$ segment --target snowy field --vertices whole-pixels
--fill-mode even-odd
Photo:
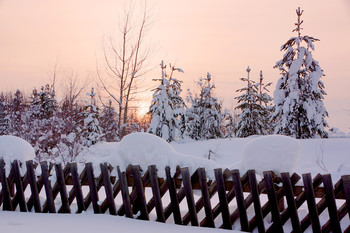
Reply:
[[[152,135],[139,133],[126,136],[120,143],[100,143],[91,147],[77,158],[79,162],[89,161],[96,162],[109,162],[124,168],[129,164],[140,164],[142,168],[146,169],[148,165],[156,164],[159,170],[159,176],[164,176],[163,167],[168,165],[174,168],[178,165],[189,167],[192,172],[199,167],[205,167],[210,179],[212,175],[212,169],[220,167],[234,169],[240,169],[242,175],[247,169],[255,168],[259,174],[263,170],[270,169],[276,172],[295,172],[299,174],[310,173],[314,176],[318,173],[330,173],[335,183],[342,175],[350,174],[350,138],[345,138],[297,140],[282,136],[271,136],[212,140],[206,141],[193,141],[179,142],[168,144],[163,140]],[[162,224],[154,222],[147,222],[106,215],[94,215],[90,212],[77,215],[43,214],[11,212],[0,211],[0,232],[14,233],[25,232],[35,233],[42,232],[111,232],[115,231],[122,232],[174,232],[188,229],[192,232],[221,232],[224,230],[177,226],[172,224]],[[0,136],[0,152],[7,161],[17,158],[22,160],[32,158],[34,154],[32,148],[18,138]],[[321,217],[321,223],[328,218],[327,214]],[[342,228],[350,223],[342,221]],[[286,231],[291,230],[290,226],[286,226]],[[308,210],[304,209],[302,215],[306,214]]]

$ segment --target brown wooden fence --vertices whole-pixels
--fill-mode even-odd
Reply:
[[[24,164],[14,161],[11,165],[11,169],[6,176],[4,160],[0,160],[0,177],[1,183],[0,206],[3,210],[12,211],[18,210],[23,212],[30,211],[49,213],[80,213],[88,209],[92,209],[94,213],[106,213],[140,219],[149,220],[152,212],[158,222],[167,222],[172,221],[176,224],[229,229],[233,228],[244,231],[251,231],[258,228],[258,232],[285,232],[287,220],[292,227],[293,232],[303,232],[309,228],[314,232],[350,232],[349,220],[350,214],[350,176],[344,176],[333,186],[330,175],[317,175],[312,179],[310,174],[302,174],[303,186],[297,185],[301,177],[296,174],[282,173],[280,178],[271,172],[265,172],[262,180],[258,183],[256,173],[252,170],[241,176],[238,170],[230,170],[215,169],[215,180],[207,180],[205,169],[199,168],[191,177],[188,168],[178,168],[172,177],[169,166],[165,168],[166,179],[158,178],[156,166],[149,166],[147,171],[140,171],[139,166],[129,166],[125,172],[121,172],[119,167],[114,168],[105,164],[101,164],[101,174],[95,178],[92,163],[87,163],[82,172],[78,173],[77,164],[71,163],[62,168],[61,164],[48,164],[44,162],[38,165],[32,161],[28,161]],[[118,178],[111,176],[110,172],[117,168]],[[318,217],[322,214],[327,216],[327,221],[323,222]],[[50,176],[54,173],[57,179],[52,184]],[[151,189],[151,196],[146,198],[146,191]],[[39,165],[41,169],[40,174],[36,174]],[[21,170],[25,169],[25,174],[21,177]],[[183,205],[185,198],[187,205]]]

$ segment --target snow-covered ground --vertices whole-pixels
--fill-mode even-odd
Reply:
[[[139,133],[126,136],[120,143],[99,143],[91,147],[77,158],[80,162],[88,161],[97,162],[107,162],[125,168],[129,163],[138,164],[144,169],[149,165],[156,164],[159,170],[159,176],[165,176],[163,167],[168,165],[173,168],[177,165],[189,167],[192,172],[199,167],[205,167],[210,179],[212,175],[212,169],[219,168],[241,169],[242,173],[247,169],[254,168],[259,172],[266,169],[270,169],[280,172],[286,171],[295,172],[299,174],[310,173],[314,176],[318,173],[330,173],[336,182],[342,175],[350,174],[350,138],[296,140],[282,136],[273,136],[211,140],[207,141],[196,141],[176,142],[169,144],[162,139],[152,135]],[[0,232],[31,232],[35,233],[42,232],[106,232],[116,231],[137,232],[172,232],[184,230],[206,232],[223,231],[216,229],[206,229],[193,227],[189,228],[175,225],[141,221],[106,215],[94,215],[90,213],[84,213],[79,215],[43,214],[11,212],[0,212]],[[14,160],[13,154],[21,154],[17,159],[29,158],[33,156],[31,148],[24,142],[14,138],[0,137],[0,152],[4,154],[6,160]],[[307,208],[301,208],[301,217],[307,213]],[[326,221],[328,217],[326,212],[321,218],[321,222]],[[342,221],[342,228],[350,223]],[[290,226],[286,226],[286,231],[291,230]],[[12,153],[11,147],[16,152]],[[28,153],[28,157],[22,153]],[[248,215],[255,214],[249,212]]]
[[[221,230],[208,228],[203,228],[187,226],[181,226],[173,224],[168,224],[146,221],[129,219],[124,217],[105,215],[83,214],[43,214],[31,213],[9,212],[4,212],[0,211],[0,232],[13,233],[65,233],[76,232],[93,233],[106,232],[145,233],[177,233],[181,231],[185,232],[200,233],[226,232],[225,230]],[[234,233],[240,231],[229,231]]]

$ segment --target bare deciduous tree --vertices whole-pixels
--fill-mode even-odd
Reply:
[[[106,44],[106,41],[103,46],[104,58],[106,66],[106,73],[104,78],[98,69],[97,73],[97,77],[102,88],[117,105],[116,109],[118,116],[117,123],[119,134],[119,138],[121,138],[125,135],[126,131],[125,127],[129,124],[129,115],[132,103],[138,90],[136,84],[136,83],[148,70],[145,69],[145,61],[149,58],[150,50],[144,46],[144,38],[147,32],[148,24],[148,15],[145,7],[141,19],[141,20],[138,26],[134,26],[131,22],[132,14],[132,10],[128,10],[125,15],[125,18],[120,28],[121,38],[119,38],[119,45],[115,46],[114,40],[111,36]],[[106,46],[107,43],[109,47]]]

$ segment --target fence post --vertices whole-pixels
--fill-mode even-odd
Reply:
[[[78,209],[77,213],[82,213],[80,212],[85,211],[85,208],[83,194],[80,183],[79,176],[77,169],[77,165],[76,163],[72,163],[70,166],[71,173],[72,177],[73,185],[76,201],[77,201]]]
[[[245,203],[241,181],[239,170],[235,169],[236,170],[231,171],[233,182],[234,189],[236,197],[237,206],[239,211],[239,215],[242,231],[244,231],[249,232],[250,230]]]
[[[27,210],[25,198],[23,188],[23,184],[19,168],[19,165],[17,160],[14,160],[12,163],[12,167],[14,175],[14,177],[16,188],[16,192],[15,199],[19,198],[18,199],[18,202],[20,207],[20,211],[23,212],[27,212]]]
[[[193,193],[190,176],[189,171],[189,170],[186,166],[185,168],[181,168],[181,172],[183,181],[184,188],[186,196],[187,203],[190,216],[191,224],[193,226],[199,226],[197,214],[195,206],[195,203]]]
[[[337,232],[341,232],[340,222],[339,219],[337,211],[337,207],[336,205],[334,192],[332,180],[330,174],[325,174],[327,175],[323,175],[323,182],[325,190],[325,195],[327,203],[330,220],[332,232],[336,233]]]
[[[123,206],[126,217],[131,218],[133,218],[132,210],[131,208],[131,204],[128,187],[126,176],[125,172],[121,172],[119,166],[117,166],[117,170],[120,183],[121,187],[122,201],[123,199]]]
[[[68,199],[66,186],[65,183],[65,179],[64,172],[63,172],[61,164],[55,164],[55,168],[57,179],[58,188],[60,193],[62,204],[61,208],[59,209],[63,212],[61,213],[71,213],[71,212]]]
[[[157,221],[161,222],[165,222],[165,218],[163,208],[161,197],[158,180],[156,165],[152,165],[148,167],[150,183],[151,183],[152,191],[155,204],[156,211],[157,215]]]
[[[176,189],[175,182],[173,177],[171,177],[170,171],[170,167],[168,166],[166,166],[165,170],[167,179],[168,187],[169,187],[170,201],[172,203],[170,203],[173,214],[175,224],[182,225],[182,220],[180,210],[178,197]]]
[[[223,177],[222,170],[223,169],[215,169],[214,171],[215,173],[216,183],[218,194],[219,199],[220,207],[223,223],[223,228],[226,229],[232,230],[232,226],[230,216],[228,205],[227,197],[226,194],[226,190]]]
[[[97,190],[96,185],[95,179],[93,171],[92,163],[88,163],[84,166],[86,166],[86,170],[87,176],[90,192],[91,201],[93,206],[94,213],[101,213],[101,211],[100,207],[98,203],[99,199]]]
[[[8,182],[6,177],[5,168],[5,163],[3,159],[1,159],[0,162],[0,176],[2,187],[3,194],[4,198],[3,203],[3,210],[8,211],[13,211],[13,209],[10,194]]]
[[[259,195],[260,194],[258,188],[256,177],[255,170],[248,170],[249,184],[250,184],[251,194],[253,198],[255,215],[256,220],[259,233],[265,233],[265,229],[263,217]]]
[[[113,192],[111,183],[109,171],[106,164],[101,164],[101,171],[103,179],[104,188],[105,188],[106,197],[108,204],[109,210],[111,215],[117,215],[116,207],[115,204],[113,196]]]
[[[283,232],[283,226],[281,220],[276,194],[272,177],[271,172],[264,172],[264,178],[268,196],[269,204],[271,209],[272,221],[273,219],[273,224],[269,229],[273,230],[273,232]]]
[[[210,201],[210,198],[208,190],[207,180],[206,173],[204,168],[198,168],[197,173],[198,171],[199,182],[203,199],[205,212],[206,218],[206,226],[208,227],[215,228],[215,225],[213,216],[212,209]]]
[[[143,220],[149,220],[149,216],[146,203],[146,199],[145,197],[143,183],[140,174],[139,166],[132,166],[132,172],[134,180],[134,184],[136,189],[137,197],[137,202],[139,206],[138,206],[141,213],[140,217],[139,218]]]
[[[32,195],[34,206],[34,208],[35,212],[40,213],[42,209],[41,207],[39,195],[35,173],[32,160],[28,160],[30,161],[26,161],[27,175],[29,177],[29,181]]]
[[[312,226],[313,232],[321,232],[321,228],[319,218],[315,200],[314,192],[311,175],[312,174],[308,173],[302,175],[305,191],[305,195],[307,202],[310,218]]]

